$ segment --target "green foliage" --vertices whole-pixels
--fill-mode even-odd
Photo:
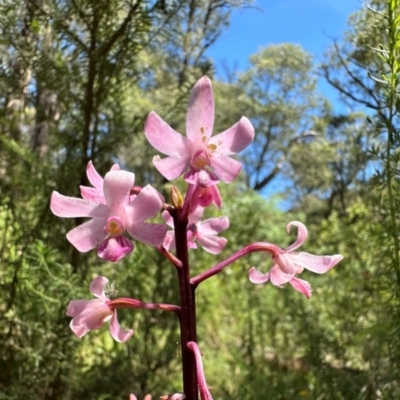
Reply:
[[[30,2],[2,1],[0,7],[2,73],[0,77],[0,345],[0,399],[127,399],[128,393],[161,395],[181,390],[179,323],[174,315],[160,311],[118,310],[120,323],[136,332],[125,345],[113,342],[106,326],[77,340],[69,330],[65,310],[69,300],[90,298],[89,283],[97,275],[107,276],[115,287],[114,295],[177,304],[176,271],[156,251],[137,244],[135,252],[117,265],[100,261],[94,252],[80,255],[65,239],[65,233],[82,221],[56,219],[48,209],[51,190],[77,196],[79,184],[86,184],[85,167],[90,158],[103,175],[115,161],[135,172],[138,185],[151,183],[167,194],[168,189],[151,164],[152,151],[144,140],[143,121],[152,108],[182,134],[185,130],[185,110],[191,86],[203,74],[213,74],[213,64],[204,54],[229,21],[230,1],[145,1],[132,2],[78,0]],[[397,1],[375,1],[373,5],[381,14],[363,10],[354,15],[344,43],[333,45],[321,70],[351,103],[371,106],[376,111],[373,124],[368,124],[362,110],[337,116],[317,91],[313,58],[297,45],[267,46],[251,57],[249,69],[228,82],[213,81],[216,103],[216,133],[226,129],[246,114],[256,126],[256,143],[245,156],[245,172],[233,186],[221,186],[224,203],[222,211],[231,221],[226,249],[216,257],[197,249],[190,254],[193,276],[253,241],[269,241],[284,248],[294,240],[296,232],[285,233],[285,225],[293,219],[308,223],[309,238],[302,250],[317,254],[344,254],[344,261],[323,277],[304,272],[314,290],[310,301],[287,285],[281,290],[269,284],[252,285],[246,275],[252,265],[266,272],[272,264],[266,254],[250,254],[197,288],[198,331],[207,379],[215,399],[324,399],[397,399],[400,392],[397,376],[400,372],[399,335],[398,191],[399,140],[398,123],[399,21]],[[262,192],[275,178],[282,190],[270,200],[246,189],[250,186]],[[208,215],[221,215],[221,211],[211,208]],[[291,212],[280,211],[283,203]]]

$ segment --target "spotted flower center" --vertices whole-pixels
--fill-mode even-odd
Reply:
[[[104,227],[104,233],[106,233],[113,237],[122,235],[125,229],[123,224],[121,220],[121,218],[117,217],[114,216],[107,219],[107,221]]]

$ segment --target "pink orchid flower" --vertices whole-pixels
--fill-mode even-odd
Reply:
[[[227,239],[216,236],[229,227],[229,219],[225,216],[217,218],[211,218],[201,222],[204,208],[198,207],[193,213],[189,214],[187,230],[187,240],[188,248],[196,249],[197,247],[196,241],[202,246],[204,250],[212,254],[216,254],[220,253],[227,243]],[[163,247],[168,250],[176,248],[175,241],[174,230],[168,231],[163,244]],[[168,211],[164,211],[162,214],[163,219],[170,227],[174,228],[173,220]]]
[[[274,264],[270,271],[264,274],[252,266],[249,272],[249,277],[250,281],[256,284],[264,283],[270,280],[273,285],[280,287],[286,283],[291,284],[295,289],[304,294],[307,298],[311,298],[311,288],[308,282],[296,277],[298,274],[302,273],[304,268],[313,272],[320,274],[327,272],[343,259],[343,255],[323,256],[314,255],[304,252],[295,252],[305,241],[308,234],[305,225],[297,221],[292,221],[287,225],[286,229],[289,234],[292,225],[297,226],[298,230],[298,236],[295,242],[287,248],[283,250],[276,246],[276,248],[272,257]]]
[[[126,231],[135,239],[149,245],[156,246],[163,242],[168,228],[163,224],[158,224],[143,222],[158,213],[163,206],[164,198],[152,186],[148,185],[141,190],[138,195],[130,195],[131,189],[134,185],[135,175],[130,172],[120,170],[118,165],[114,165],[103,179],[97,172],[90,161],[87,168],[87,176],[93,188],[82,186],[81,191],[83,199],[64,196],[55,191],[53,192],[50,206],[53,213],[58,216],[67,218],[88,217],[92,219],[78,226],[67,233],[67,238],[80,252],[86,252],[97,247],[99,257],[114,262],[118,261],[126,255],[133,251],[133,243],[122,234]]]
[[[217,184],[220,179],[227,183],[232,182],[241,169],[241,163],[229,157],[247,147],[254,138],[254,129],[247,117],[242,117],[239,122],[223,132],[212,137],[214,120],[214,100],[210,78],[203,76],[195,85],[190,96],[186,119],[186,138],[174,130],[153,111],[149,115],[145,124],[145,135],[153,147],[169,157],[162,159],[158,156],[153,157],[153,163],[160,173],[169,180],[176,179],[185,172],[184,179],[190,184],[208,187]]]
[[[191,209],[195,209],[199,206],[205,208],[214,203],[220,209],[222,205],[222,201],[220,193],[217,185],[201,186],[203,185],[195,185],[190,201],[191,201]],[[203,172],[207,174],[207,171],[200,171],[199,175]]]
[[[101,276],[94,278],[90,285],[90,292],[98,299],[84,300],[73,300],[68,304],[66,315],[74,318],[71,321],[70,326],[75,335],[79,338],[83,337],[87,332],[98,329],[103,325],[103,323],[110,320],[110,332],[113,338],[119,342],[125,342],[132,336],[133,332],[131,329],[127,331],[121,328],[118,321],[116,309],[112,309],[107,305],[110,301],[108,297],[105,294],[105,287],[108,282],[107,278]]]

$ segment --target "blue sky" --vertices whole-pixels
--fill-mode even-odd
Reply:
[[[214,45],[209,49],[208,54],[215,62],[217,67],[217,74],[222,71],[221,63],[226,62],[230,68],[236,66],[239,71],[246,69],[249,56],[263,46],[288,42],[300,44],[304,49],[315,56],[316,63],[321,59],[325,49],[331,44],[333,39],[340,39],[346,29],[348,16],[362,7],[362,0],[256,0],[253,4],[253,8],[237,9],[233,11],[230,27],[225,31]],[[327,84],[320,82],[320,90],[329,98],[334,101],[336,94]]]
[[[248,58],[260,48],[269,44],[290,43],[300,44],[303,48],[314,56],[316,64],[322,60],[324,51],[328,48],[332,41],[341,39],[348,26],[347,21],[350,14],[361,9],[363,5],[363,0],[256,0],[253,4],[254,8],[238,9],[233,10],[230,26],[210,49],[207,54],[214,60],[217,68],[217,76],[221,77],[223,69],[221,65],[224,61],[232,70],[234,66],[239,71],[245,70],[248,65]],[[329,99],[336,110],[340,110],[343,105],[338,100],[338,94],[329,84],[319,79],[319,90]],[[268,188],[265,195],[269,195],[280,191],[283,182],[278,178]],[[287,209],[291,205],[281,201],[280,208]]]

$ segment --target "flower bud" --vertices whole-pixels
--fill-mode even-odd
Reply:
[[[176,209],[182,209],[184,202],[183,196],[182,195],[176,186],[172,186],[171,188],[170,199],[172,206]]]

